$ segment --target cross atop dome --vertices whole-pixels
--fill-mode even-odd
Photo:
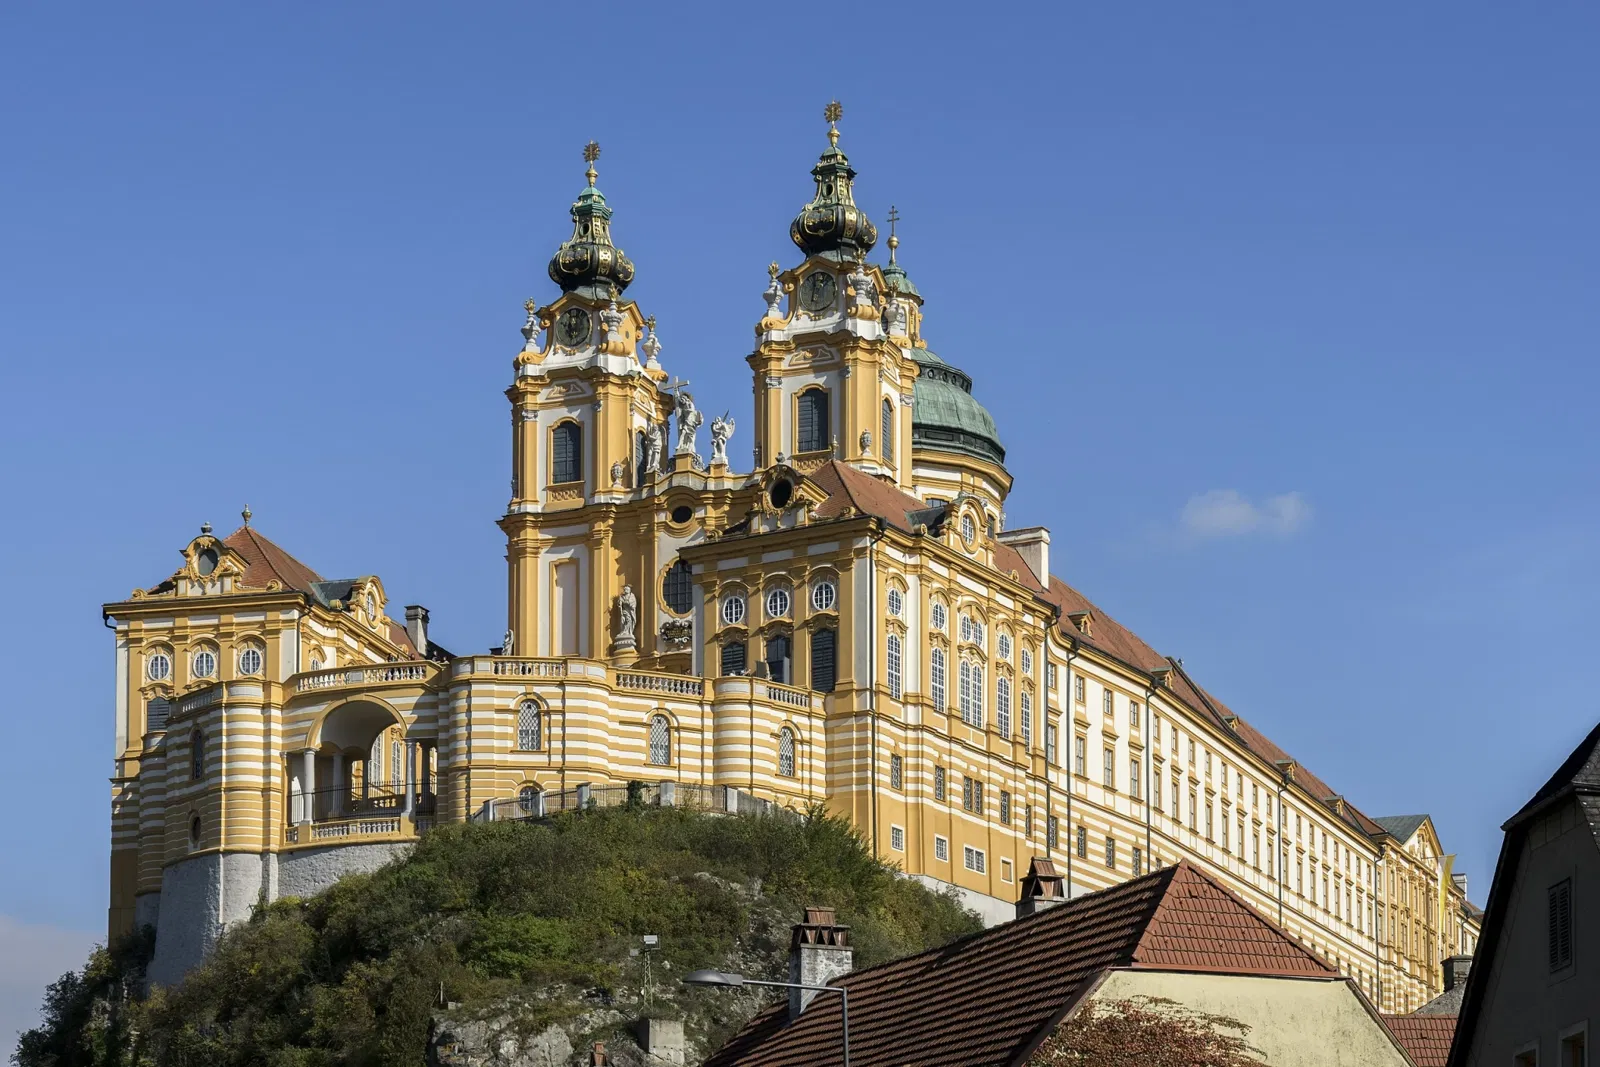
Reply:
[[[634,279],[634,265],[612,241],[609,229],[612,212],[603,195],[595,185],[597,174],[594,165],[600,154],[599,144],[591,139],[583,149],[587,184],[571,208],[574,230],[572,237],[560,246],[550,261],[548,271],[550,278],[566,292],[577,292],[601,302],[619,294]]]
[[[852,184],[855,174],[845,153],[838,148],[839,132],[836,124],[842,116],[842,105],[835,99],[825,107],[824,116],[829,125],[829,145],[812,171],[816,186],[814,198],[791,223],[791,240],[808,256],[825,254],[843,263],[870,250],[877,240],[876,227],[854,203]]]

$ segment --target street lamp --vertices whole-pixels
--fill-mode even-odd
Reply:
[[[691,972],[681,980],[685,985],[727,988],[754,986],[793,989],[816,992],[837,993],[841,998],[842,1039],[843,1047],[843,1067],[849,1067],[850,1061],[849,1044],[848,991],[844,987],[760,980],[747,978],[740,974],[704,969]]]

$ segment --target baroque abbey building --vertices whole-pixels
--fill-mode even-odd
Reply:
[[[1001,433],[963,370],[931,349],[923,299],[887,240],[887,261],[871,260],[879,232],[854,201],[854,172],[831,123],[811,199],[789,227],[798,254],[787,268],[773,263],[748,363],[754,400],[747,468],[730,450],[734,419],[703,420],[690,394],[668,377],[653,319],[625,296],[635,267],[612,239],[612,209],[596,185],[594,145],[571,233],[548,265],[559,294],[545,306],[530,300],[508,388],[513,496],[498,522],[506,537],[508,608],[502,648],[455,655],[429,639],[425,608],[394,609],[378,576],[325,579],[248,523],[224,537],[202,527],[173,575],[106,607],[117,649],[109,928],[114,935],[148,923],[156,928],[155,982],[175,981],[259,901],[317,892],[342,874],[378,867],[440,821],[526,817],[626,797],[720,811],[825,808],[853,821],[875,854],[934,886],[951,887],[991,922],[1009,917],[1031,857],[1050,856],[1076,896],[1187,857],[1353,978],[1384,1011],[1407,1012],[1440,992],[1442,960],[1474,949],[1479,920],[1426,815],[1372,819],[1050,570],[1049,532],[1004,523],[1011,480]]]

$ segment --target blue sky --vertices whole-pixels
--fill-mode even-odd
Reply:
[[[1429,810],[1482,901],[1504,819],[1591,726],[1597,542],[1595,359],[1600,320],[1599,11],[1591,4],[1009,5],[1002,20],[940,5],[840,8],[514,5],[6,5],[0,17],[0,464],[8,736],[12,758],[0,784],[0,950],[45,939],[71,946],[35,967],[53,975],[103,928],[113,648],[97,605],[166,576],[203,520],[229,530],[247,502],[261,529],[326,574],[380,573],[397,602],[426,602],[445,645],[487,648],[503,630],[503,550],[493,521],[507,497],[507,380],[524,298],[552,295],[544,270],[582,181],[581,144],[594,137],[617,238],[639,267],[630,295],[659,318],[666,368],[693,381],[702,409],[744,416],[731,453],[748,457],[749,350],[768,261],[796,262],[787,222],[809,196],[826,100],[839,96],[861,204],[882,225],[891,202],[903,213],[901,260],[926,296],[930,345],[970,373],[1001,428],[1016,482],[1008,522],[1052,528],[1054,568],[1373,815]]]

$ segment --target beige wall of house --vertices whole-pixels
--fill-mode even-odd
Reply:
[[[1167,998],[1193,1009],[1237,1019],[1252,1028],[1246,1039],[1263,1053],[1265,1061],[1278,1067],[1410,1067],[1410,1062],[1348,980],[1315,980],[1133,970],[1112,971],[1091,997],[1091,1003],[1105,1004],[1139,996]]]

